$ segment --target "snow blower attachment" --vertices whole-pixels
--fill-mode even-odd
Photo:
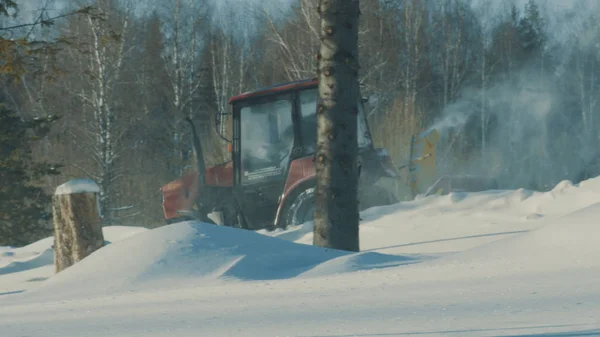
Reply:
[[[428,196],[434,194],[443,195],[453,192],[475,192],[494,189],[498,189],[495,179],[481,176],[469,175],[445,175],[439,176],[436,167],[436,144],[440,136],[436,129],[431,129],[415,137],[412,137],[411,142],[410,159],[407,165],[409,174],[409,184],[413,199],[418,195]]]
[[[412,136],[411,139],[409,162],[402,167],[408,168],[408,176],[409,180],[408,184],[413,198],[420,194],[422,194],[435,182],[436,176],[436,145],[439,138],[439,134],[436,129],[431,129],[417,136]]]
[[[420,134],[411,138],[411,142],[409,159],[406,164],[399,166],[399,169],[407,169],[406,178],[406,186],[410,191],[410,195],[413,199],[420,195],[426,196],[434,194],[441,195],[447,194],[451,192],[476,192],[485,190],[496,189],[497,185],[496,181],[492,178],[470,175],[440,175],[437,169],[436,156],[436,146],[440,136],[436,129],[430,129]]]

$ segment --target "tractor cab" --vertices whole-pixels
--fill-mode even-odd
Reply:
[[[238,226],[242,228],[255,229],[282,227],[311,220],[314,210],[314,198],[315,176],[314,155],[316,150],[318,85],[317,80],[305,80],[264,88],[232,97],[229,101],[231,108],[231,128],[230,137],[231,161],[217,166],[204,168],[201,146],[196,138],[194,147],[198,157],[198,172],[204,172],[197,196],[197,214],[212,214],[209,218],[220,224]],[[383,176],[396,177],[397,171],[386,152],[373,148],[370,132],[361,99],[357,99],[358,110],[358,138],[360,174],[359,191],[370,200],[362,205],[377,205],[394,203],[396,199],[391,193],[374,189],[374,183]],[[178,207],[162,203],[166,210]],[[183,210],[178,213],[190,215],[192,211]]]
[[[262,89],[230,98],[232,108],[232,127],[234,182],[236,193],[241,202],[244,214],[251,214],[250,218],[255,219],[259,228],[265,223],[279,222],[279,218],[273,219],[273,215],[277,214],[282,200],[287,201],[289,193],[300,183],[314,184],[314,168],[313,157],[316,149],[317,123],[316,115],[318,95],[318,82],[313,80],[306,80]],[[359,109],[358,134],[358,147],[363,150],[372,149],[372,143],[362,103],[358,100]],[[307,186],[301,186],[300,190],[306,190]]]
[[[316,135],[317,125],[316,114],[318,94],[317,81],[302,81],[286,85],[262,89],[254,92],[236,96],[230,99],[233,112],[233,153],[234,167],[239,170],[239,175],[236,181],[239,185],[250,186],[280,180],[285,178],[291,162],[297,159],[314,155],[316,148]],[[371,139],[361,101],[356,103],[360,106],[358,129],[359,148],[365,148],[371,146]]]

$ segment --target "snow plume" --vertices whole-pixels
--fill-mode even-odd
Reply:
[[[531,117],[533,121],[541,122],[548,116],[555,101],[554,89],[551,83],[533,83],[525,76],[519,76],[517,85],[512,81],[505,81],[497,83],[492,87],[484,90],[471,88],[463,90],[461,97],[456,101],[449,104],[442,112],[440,117],[429,127],[427,131],[434,129],[443,134],[453,129],[465,127],[474,118],[489,118],[513,119],[512,120]],[[482,108],[482,99],[485,99],[485,111]],[[517,124],[513,127],[520,128],[525,126]],[[493,116],[484,116],[488,114]]]
[[[594,153],[587,143],[592,139],[582,131],[577,110],[568,104],[573,98],[569,93],[564,91],[565,85],[559,82],[557,77],[550,75],[544,78],[532,75],[534,69],[527,68],[516,74],[511,80],[501,80],[485,90],[479,89],[471,89],[464,91],[460,99],[446,108],[443,112],[442,117],[431,126],[440,132],[441,137],[438,147],[440,173],[462,174],[467,173],[495,177],[501,188],[516,188],[523,187],[543,190],[552,186],[563,179],[578,180],[593,158]],[[468,147],[453,148],[461,145],[459,140],[466,140]],[[461,155],[443,155],[448,149]],[[463,157],[464,153],[469,153],[468,159]]]
[[[600,120],[597,116],[598,106],[595,99],[600,92],[597,71],[600,60],[597,56],[597,47],[600,42],[600,27],[590,15],[600,5],[598,1],[541,2],[540,8],[547,24],[547,48],[542,51],[543,63],[539,58],[540,54],[532,55],[533,61],[520,67],[513,64],[512,70],[496,68],[483,89],[478,81],[460,92],[459,97],[445,108],[429,129],[436,128],[440,133],[441,137],[438,143],[438,174],[473,174],[496,177],[501,188],[524,188],[547,190],[560,181],[566,179],[576,182],[600,174],[600,152],[596,145],[599,139]],[[492,20],[499,12],[492,8],[488,14]],[[474,6],[489,4],[484,0],[474,1]],[[523,8],[523,0],[517,0],[518,7]]]
[[[478,94],[470,90],[464,98],[450,104],[444,109],[441,115],[423,134],[435,129],[440,133],[445,133],[450,129],[463,127],[472,115],[476,113],[477,103],[475,99]]]

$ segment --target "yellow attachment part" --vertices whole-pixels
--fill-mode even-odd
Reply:
[[[413,149],[413,153],[411,155],[409,171],[411,190],[414,198],[418,194],[423,193],[437,180],[436,163],[436,144],[440,137],[438,131],[434,129],[432,129],[420,135],[414,140]]]

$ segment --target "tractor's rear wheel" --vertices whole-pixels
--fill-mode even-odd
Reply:
[[[316,207],[315,202],[316,198],[315,193],[315,188],[311,187],[296,195],[290,201],[284,210],[282,218],[280,222],[279,227],[284,229],[289,226],[294,226],[301,225],[307,222],[314,220],[314,214]],[[366,193],[359,196],[359,207],[360,211],[373,207],[391,205],[397,203],[398,201],[394,194],[381,187],[376,186],[372,186]]]
[[[166,224],[169,225],[181,222],[192,221],[196,220],[192,217],[188,216],[182,216],[176,218],[166,219]]]
[[[307,222],[314,220],[314,213],[316,208],[315,203],[315,189],[313,187],[305,190],[295,196],[288,204],[284,212],[280,225],[280,227],[285,228],[289,226],[294,226],[301,225]]]

